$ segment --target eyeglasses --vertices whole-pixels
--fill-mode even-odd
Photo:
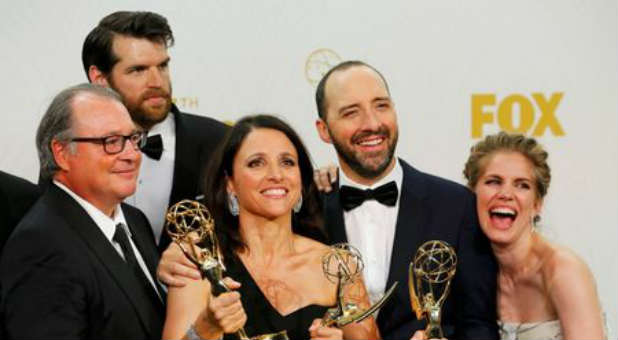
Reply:
[[[127,140],[130,140],[133,145],[135,150],[140,150],[145,146],[147,139],[146,137],[147,133],[142,131],[139,131],[126,136],[122,135],[115,135],[103,137],[78,137],[69,139],[70,142],[88,142],[102,145],[105,152],[110,155],[118,154],[124,150],[125,146]]]

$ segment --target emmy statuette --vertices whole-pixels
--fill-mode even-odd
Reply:
[[[330,251],[323,256],[322,261],[323,272],[328,280],[337,285],[337,305],[329,309],[322,322],[323,325],[328,326],[334,325],[339,328],[353,322],[359,322],[370,316],[385,304],[396,288],[398,282],[395,282],[379,301],[372,306],[365,310],[361,309],[356,303],[346,302],[344,296],[344,290],[345,286],[351,284],[361,276],[364,266],[361,254],[357,249],[346,243],[341,243],[330,246]]]
[[[211,284],[213,296],[217,296],[230,290],[223,281],[223,273],[225,269],[217,238],[215,232],[215,223],[208,209],[201,203],[191,200],[182,200],[168,209],[165,228],[168,234],[174,242],[178,244],[187,258],[198,266],[203,278],[207,279]],[[277,333],[248,337],[245,331],[242,327],[237,333],[239,339],[280,340],[289,340],[285,330]]]
[[[453,248],[444,241],[436,240],[432,240],[426,242],[419,247],[414,258],[409,267],[409,286],[412,308],[415,312],[418,320],[425,316],[427,323],[425,331],[427,338],[443,338],[444,336],[441,326],[441,308],[450,290],[451,281],[455,274],[457,262],[457,257]]]

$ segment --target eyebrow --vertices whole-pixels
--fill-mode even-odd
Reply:
[[[534,179],[532,178],[522,177],[518,177],[514,179],[515,182],[520,181],[534,182]],[[504,179],[504,177],[497,174],[487,174],[481,177],[484,178],[493,178]]]
[[[340,113],[348,109],[355,108],[355,107],[359,107],[361,106],[357,103],[355,103],[341,107],[338,112]],[[370,102],[374,103],[380,101],[386,101],[391,102],[391,98],[387,96],[383,97],[377,97],[371,100],[373,101]]]
[[[343,108],[340,108],[338,112],[341,113],[346,110],[349,109],[357,107],[361,106],[360,105],[356,103],[348,105],[341,107]]]
[[[128,65],[126,68],[126,70],[141,68],[148,68],[149,66],[149,65],[141,63],[136,63],[138,64]],[[168,56],[166,59],[161,62],[156,65],[159,66],[160,66],[170,62],[171,58],[171,57]]]
[[[171,58],[171,57],[168,56],[165,60],[158,64],[161,65],[162,65],[170,62]]]
[[[277,157],[281,157],[288,156],[293,158],[297,158],[297,156],[296,156],[292,153],[288,152],[284,152],[278,155],[280,156]]]
[[[381,101],[389,101],[390,103],[391,99],[391,98],[387,96],[385,97],[378,97],[373,99],[372,102]]]
[[[250,159],[256,157],[262,157],[266,156],[266,153],[264,152],[257,152],[248,156],[246,159]],[[279,154],[275,157],[280,158],[286,156],[291,156],[289,157],[298,158],[294,154],[286,151]]]
[[[101,137],[120,136],[126,136],[122,132],[118,130],[113,130],[115,131],[108,132],[101,135]],[[143,130],[133,128],[127,135],[131,135],[138,132],[142,131]]]
[[[247,163],[252,161],[258,158],[263,158],[265,155],[266,154],[262,152],[258,152],[249,155],[242,160],[243,163]]]

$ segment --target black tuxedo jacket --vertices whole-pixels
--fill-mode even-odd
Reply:
[[[172,189],[169,199],[168,207],[184,199],[194,199],[202,193],[204,174],[207,166],[215,151],[229,129],[228,125],[211,118],[180,112],[174,104],[171,110],[175,120],[176,138],[175,160]],[[160,252],[166,249],[171,240],[164,230],[160,237],[159,248]]]
[[[412,310],[408,288],[408,267],[420,245],[429,240],[444,240],[455,248],[458,258],[458,263],[450,294],[443,307],[442,326],[447,339],[497,339],[496,290],[497,266],[488,241],[479,228],[474,195],[465,187],[447,180],[420,172],[400,159],[403,170],[403,177],[395,235],[387,284],[387,290],[395,281],[399,282],[398,287],[391,298],[380,311],[378,315],[378,325],[384,339],[409,339],[416,330],[425,328],[426,322],[417,320]],[[324,197],[325,223],[331,242],[347,242],[343,213],[340,203],[339,191],[335,190]]]
[[[0,251],[2,250],[5,243],[16,226],[40,195],[38,187],[26,180],[1,171],[0,172]]]
[[[160,339],[165,316],[164,302],[154,296],[127,265],[91,218],[76,201],[56,185],[50,184],[45,192],[21,221],[7,242],[0,264],[0,284],[1,300],[0,309],[5,338],[114,339]],[[136,245],[153,277],[156,269],[158,254],[148,221],[139,210],[123,204],[122,209]]]

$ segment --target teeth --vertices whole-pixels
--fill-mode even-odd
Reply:
[[[374,139],[366,141],[363,141],[358,144],[360,144],[366,146],[372,146],[377,145],[382,142],[382,138],[377,138],[379,139]]]
[[[263,193],[267,195],[283,195],[287,192],[283,189],[267,189],[269,190],[265,190]]]
[[[507,208],[496,208],[489,211],[492,213],[504,215],[515,216],[516,214],[516,213],[513,209]]]

